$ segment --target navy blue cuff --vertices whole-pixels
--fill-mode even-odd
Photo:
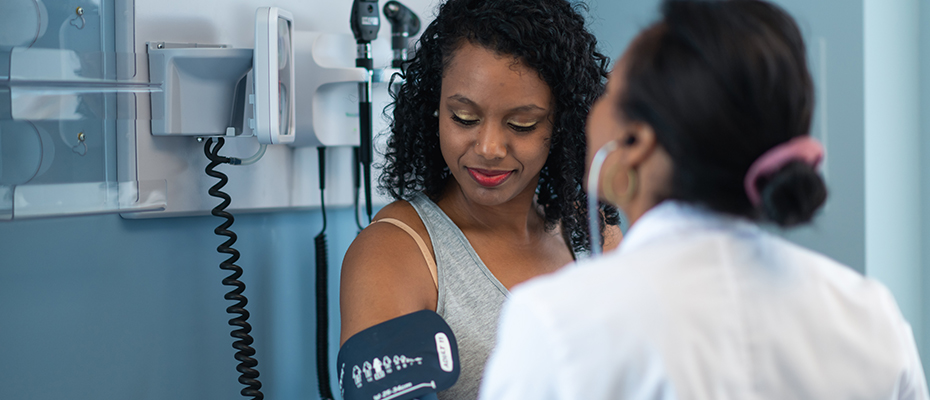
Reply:
[[[457,343],[450,326],[434,311],[424,310],[402,316],[371,327],[356,334],[347,340],[340,349],[337,359],[337,372],[340,389],[345,400],[388,400],[427,399],[429,395],[451,387],[456,381],[460,373]]]

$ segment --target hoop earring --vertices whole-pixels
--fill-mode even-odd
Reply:
[[[630,168],[627,172],[628,183],[626,191],[621,195],[617,194],[613,186],[613,179],[616,173],[610,173],[605,177],[604,186],[604,195],[606,199],[615,205],[619,206],[622,204],[626,204],[630,203],[638,190],[638,174],[635,169]]]

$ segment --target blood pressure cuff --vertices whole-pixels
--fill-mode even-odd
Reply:
[[[460,373],[459,358],[456,339],[447,323],[434,311],[424,310],[402,316],[371,327],[356,334],[347,340],[340,349],[337,359],[337,372],[340,389],[345,400],[394,400],[435,398],[435,393],[450,387],[455,383]]]

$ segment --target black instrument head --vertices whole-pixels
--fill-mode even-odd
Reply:
[[[416,14],[407,7],[395,0],[391,0],[386,3],[383,10],[386,17],[392,27],[392,33],[406,33],[406,36],[412,36],[417,34],[421,28],[420,20]]]
[[[380,18],[377,0],[354,0],[350,20],[351,28],[357,42],[364,43],[374,41],[377,37],[380,26]]]

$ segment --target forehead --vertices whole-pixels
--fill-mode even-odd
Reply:
[[[460,94],[476,102],[495,103],[530,102],[546,108],[551,101],[550,88],[535,70],[527,66],[523,62],[511,55],[500,54],[484,47],[466,41],[454,51],[445,69],[442,79],[442,97],[447,98],[453,95]]]

